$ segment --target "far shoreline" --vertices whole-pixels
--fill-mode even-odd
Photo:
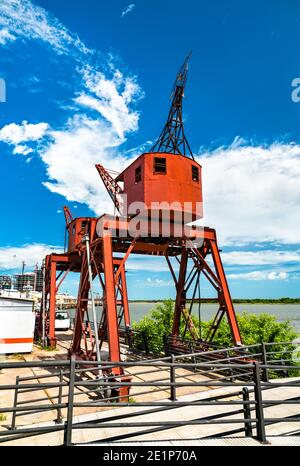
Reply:
[[[300,304],[300,298],[291,298],[283,297],[285,298],[271,299],[260,298],[252,299],[246,299],[234,298],[232,299],[233,303],[238,304],[275,304],[279,305],[280,304],[284,305],[289,304]],[[162,298],[154,300],[148,299],[132,299],[128,301],[131,303],[160,303],[171,298]],[[218,300],[213,298],[208,298],[200,301],[204,304],[214,304],[218,303]],[[187,303],[191,301],[190,299],[187,299]],[[196,298],[194,302],[199,302]],[[173,298],[172,301],[176,301]]]

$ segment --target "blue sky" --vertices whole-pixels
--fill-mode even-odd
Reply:
[[[67,203],[75,215],[94,215],[112,211],[112,205],[94,168],[96,161],[118,172],[158,137],[168,111],[170,92],[178,69],[189,50],[193,49],[184,104],[185,129],[189,142],[203,170],[205,224],[216,228],[233,297],[262,297],[299,296],[300,260],[299,211],[300,189],[300,104],[292,100],[292,81],[300,75],[299,43],[300,37],[300,5],[295,1],[232,1],[122,0],[103,1],[59,0],[2,0],[0,6],[0,77],[6,80],[7,101],[0,104],[0,150],[1,186],[0,273],[18,271],[24,259],[28,272],[47,253],[63,246],[64,228],[62,206]],[[128,263],[128,285],[131,298],[156,298],[174,296],[171,279],[163,263],[153,258],[149,260],[134,259]],[[73,275],[64,285],[65,290],[76,293],[77,278]]]

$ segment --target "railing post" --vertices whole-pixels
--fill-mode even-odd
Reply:
[[[249,396],[249,390],[247,387],[243,387],[242,392],[243,390],[243,400],[244,402],[243,407],[244,415],[244,419],[248,421],[251,420],[251,413],[250,404],[248,403],[250,399]],[[253,434],[251,422],[245,422],[245,436],[248,437],[253,437]]]
[[[140,332],[142,333],[143,343],[144,343],[144,347],[146,354],[149,354],[150,353],[148,344],[148,340],[147,335],[145,331]]]
[[[266,443],[266,438],[264,418],[263,405],[261,385],[260,374],[260,368],[258,362],[253,362],[253,372],[254,390],[255,398],[256,406],[255,404],[257,422],[256,420],[256,428],[257,438],[261,443]]]
[[[197,370],[196,363],[197,365],[197,360],[196,356],[192,356],[193,366],[193,371],[195,374]]]
[[[283,376],[284,377],[288,377],[288,370],[285,369],[281,371],[281,372]],[[280,365],[285,366],[286,363],[285,362],[283,359],[280,359]]]
[[[17,406],[18,397],[19,383],[19,376],[16,376],[16,384],[14,396],[14,402],[13,407],[16,408]],[[15,430],[16,426],[16,420],[17,412],[14,410],[12,414],[11,430]]]
[[[171,401],[175,401],[177,400],[176,395],[176,386],[174,385],[176,382],[176,369],[173,365],[175,362],[175,357],[172,353],[171,358],[171,363],[172,365],[170,367],[170,382],[172,385],[170,385],[170,399]]]
[[[65,427],[64,436],[64,445],[67,446],[71,446],[72,444],[72,433],[73,411],[74,394],[75,374],[75,368],[76,362],[75,355],[71,355],[70,362],[70,372],[69,385],[68,402],[67,419]]]
[[[266,346],[264,342],[261,343],[262,362],[263,365],[267,366],[267,357]],[[268,369],[266,366],[264,369],[263,367],[262,376],[263,376],[262,379],[264,382],[269,382]]]
[[[59,424],[60,424],[63,422],[63,418],[62,414],[61,407],[58,407],[57,410],[57,418],[55,422]],[[58,404],[61,404],[62,402],[62,389],[63,389],[62,385],[59,386],[58,399]],[[63,381],[63,376],[62,369],[60,369],[59,382],[62,383]]]
[[[232,382],[236,381],[235,380],[234,375],[234,371],[232,367],[231,368],[231,363],[229,351],[227,349],[225,353],[227,359],[227,363],[229,366],[229,377]]]
[[[125,329],[127,340],[128,347],[131,349],[132,347],[132,337],[131,328],[128,326],[126,326]]]
[[[165,333],[163,336],[163,340],[164,350],[165,356],[169,356],[168,347],[168,337]]]

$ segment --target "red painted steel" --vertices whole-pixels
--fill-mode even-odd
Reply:
[[[128,301],[127,286],[126,279],[125,268],[126,267],[122,266],[120,274],[121,274],[121,290],[123,299],[124,313],[124,321],[125,327],[130,327],[131,322],[130,319],[129,305]]]
[[[111,361],[120,361],[120,347],[118,329],[118,324],[116,300],[114,271],[112,239],[109,231],[102,237],[103,260],[105,283],[105,307],[107,326],[110,344],[109,348],[110,358]],[[119,369],[117,366],[115,373],[120,374]]]
[[[201,172],[202,168],[196,161],[183,156],[166,153],[145,153],[140,156],[117,177],[116,181],[124,182],[123,194],[127,195],[128,214],[132,215],[136,214],[136,208],[135,203],[140,202],[144,203],[147,209],[149,209],[152,215],[159,209],[152,204],[160,203],[177,204],[178,207],[174,207],[175,211],[189,212],[193,219],[203,217],[203,205]],[[165,159],[165,171],[161,173],[155,170],[155,159]],[[198,171],[198,179],[194,178],[192,167],[195,167]],[[136,173],[140,168],[140,175],[136,179]],[[166,206],[160,210],[168,209]],[[187,206],[188,202],[192,206]],[[164,167],[157,167],[160,169]]]
[[[223,300],[228,320],[229,321],[233,339],[235,345],[241,345],[242,343],[239,329],[233,305],[230,293],[225,274],[216,240],[211,242],[212,257],[214,262],[216,271],[221,284],[222,294],[222,302]]]
[[[185,292],[184,288],[187,268],[188,258],[188,254],[186,248],[182,252],[180,265],[179,274],[177,285],[176,296],[173,325],[172,334],[176,337],[178,337],[179,333],[180,321],[182,313],[182,308],[184,308],[186,304],[186,299]]]
[[[64,210],[64,214],[67,227],[74,219],[72,215],[68,206],[64,206],[63,208]]]
[[[49,333],[48,337],[49,343],[51,347],[56,347],[55,324],[56,301],[56,263],[55,261],[51,261],[50,270],[50,278],[49,301]]]

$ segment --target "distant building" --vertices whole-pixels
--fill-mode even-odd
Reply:
[[[35,288],[34,291],[42,291],[43,289],[43,271],[41,269],[37,269],[35,272],[36,278],[35,284]]]
[[[15,274],[13,278],[14,284],[14,288],[18,290],[19,291],[42,291],[43,287],[43,273],[41,269],[37,269],[34,271],[21,274]]]
[[[36,279],[36,275],[33,271],[32,273],[16,274],[14,276],[15,284],[15,288],[19,291],[34,291],[35,287]]]
[[[8,275],[0,275],[0,291],[2,288],[2,290],[6,289],[7,290],[12,288],[12,276]]]
[[[61,306],[76,307],[77,298],[65,293],[61,293],[63,294],[57,294],[56,296],[56,300],[57,306]]]

